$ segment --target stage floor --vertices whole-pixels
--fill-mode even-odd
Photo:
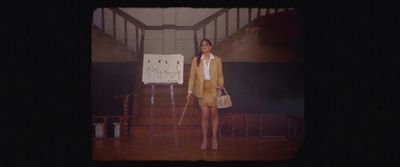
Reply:
[[[251,161],[290,160],[298,150],[299,144],[284,137],[237,137],[220,136],[218,140],[219,148],[217,151],[211,150],[210,141],[207,151],[200,150],[201,138],[200,136],[192,137],[178,137],[175,142],[174,136],[168,135],[156,135],[152,137],[152,142],[151,146],[148,137],[133,137],[92,139],[92,159],[95,161],[105,161],[134,160],[142,161],[161,160],[184,161],[195,161],[199,160],[212,161],[241,160]]]

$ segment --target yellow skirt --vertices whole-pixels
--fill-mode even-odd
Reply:
[[[210,106],[208,107],[214,106],[212,107],[216,106],[216,97],[212,95],[211,90],[211,81],[209,80],[204,80],[203,91],[203,97],[198,99],[199,106],[203,107],[206,106]]]

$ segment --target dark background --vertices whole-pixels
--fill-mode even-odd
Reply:
[[[129,94],[133,91],[133,87],[135,75],[135,68],[138,64],[133,62],[115,63],[111,63],[104,62],[100,63],[92,63],[91,66],[91,115],[123,115],[123,106],[122,102],[114,99],[114,96],[124,95]],[[128,113],[132,113],[130,106]]]
[[[399,30],[397,10],[390,9],[396,5],[380,5],[375,2],[364,1],[360,3],[332,4],[328,2],[312,2],[307,7],[301,6],[305,16],[305,62],[304,66],[305,96],[305,141],[293,161],[287,162],[222,162],[221,165],[279,166],[283,165],[308,166],[399,166],[399,152],[396,148],[398,141],[396,133],[396,118],[392,113],[399,111],[397,106],[399,69],[395,59],[398,53],[392,52],[398,49],[399,39],[397,35]],[[91,160],[90,111],[91,90],[90,28],[92,9],[105,5],[115,5],[117,1],[58,1],[54,4],[35,1],[22,4],[14,1],[1,11],[5,25],[2,34],[6,36],[4,49],[6,57],[2,64],[3,98],[5,102],[1,110],[3,127],[1,149],[3,153],[2,162],[6,166],[112,166],[121,166],[133,163],[137,165],[176,165],[188,166],[219,165],[219,163],[184,163],[170,162],[165,164],[146,162],[93,163]],[[185,6],[208,5],[218,7],[229,5],[248,6],[268,6],[260,1],[249,1],[241,4],[237,1],[209,1],[202,3],[184,2],[179,4],[173,1],[166,6]],[[163,5],[159,1],[139,1],[129,6],[146,6]]]

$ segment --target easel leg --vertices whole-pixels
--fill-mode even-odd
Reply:
[[[178,142],[177,131],[176,116],[175,101],[174,97],[174,93],[173,84],[171,84],[170,87],[170,94],[171,98],[172,112],[173,122],[174,132],[174,136],[175,148],[177,151],[178,147]]]
[[[150,101],[151,100],[150,116],[150,127],[149,140],[150,150],[152,150],[152,137],[154,132],[153,123],[153,109],[154,105],[155,101],[154,103],[155,93],[155,85],[152,85],[152,93]]]

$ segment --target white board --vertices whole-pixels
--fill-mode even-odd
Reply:
[[[171,54],[167,55],[157,54],[144,54],[143,63],[142,83],[146,84],[151,83],[156,83],[167,84],[174,83],[183,84],[184,55],[180,54]]]

